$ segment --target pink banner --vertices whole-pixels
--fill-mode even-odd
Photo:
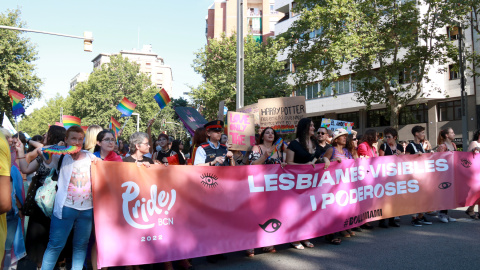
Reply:
[[[138,167],[133,163],[100,162],[92,167],[95,226],[99,256],[98,267],[147,264],[243,250],[312,238],[358,226],[366,222],[390,217],[434,210],[450,209],[473,204],[480,196],[479,156],[474,157],[471,153],[455,153],[447,152],[421,155],[349,160],[334,164],[327,170],[322,169],[324,164],[288,166],[282,169],[279,165],[260,165],[235,167],[167,166]]]

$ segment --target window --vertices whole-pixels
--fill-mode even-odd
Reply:
[[[344,77],[338,80],[333,83],[332,82],[332,86],[335,90],[337,95],[338,94],[344,94],[349,93],[351,92],[350,87],[350,81],[349,77]]]
[[[381,109],[377,110],[371,110],[367,111],[367,127],[375,127],[386,126],[390,126],[390,122],[388,113],[386,109]]]
[[[349,113],[345,113],[337,114],[337,120],[340,120],[354,123],[354,127],[353,128],[359,127],[359,112],[347,112]]]
[[[427,123],[428,121],[428,109],[426,105],[424,104],[420,104],[416,105],[412,105],[404,107],[400,112],[399,117],[399,124],[401,125],[414,124],[423,123]]]
[[[304,87],[300,87],[300,88],[296,90],[295,96],[306,96],[305,93],[306,92]]]
[[[274,5],[271,4],[270,7],[270,14],[276,14],[279,12],[275,11],[274,6]]]
[[[148,62],[147,61],[146,65],[149,66],[152,64]]]
[[[438,116],[439,121],[448,121],[461,120],[462,116],[461,105],[461,101],[459,100],[455,100],[457,101],[452,101],[439,103],[437,104]]]
[[[458,67],[455,66],[457,65],[449,65],[449,80],[459,79],[459,76]]]
[[[458,40],[459,35],[459,31],[458,27],[454,26],[455,27],[447,27],[447,34],[450,40]]]

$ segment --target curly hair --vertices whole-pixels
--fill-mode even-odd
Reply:
[[[277,141],[279,137],[275,130],[271,127],[268,127],[264,129],[261,133],[259,137],[259,144],[263,144],[264,142],[263,137],[264,139],[264,135],[266,131],[266,130],[270,129],[272,130],[274,135],[274,139],[272,143],[274,144]]]

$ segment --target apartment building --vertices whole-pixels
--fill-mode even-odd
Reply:
[[[76,75],[76,76],[71,79],[70,84],[70,90],[73,91],[74,91],[77,84],[81,82],[87,81],[89,77],[89,74],[87,73],[81,72]]]
[[[251,35],[259,42],[266,40],[266,38],[274,35],[275,25],[282,16],[284,15],[274,9],[275,0],[243,0],[244,8],[243,12],[244,16],[243,29],[244,36]],[[215,0],[213,4],[208,9],[208,13],[206,17],[206,36],[207,40],[213,38],[219,38],[224,32],[228,37],[237,32],[237,0]]]
[[[96,56],[92,61],[95,69],[106,63],[110,63],[110,56],[115,55],[122,55],[122,57],[127,58],[131,61],[135,62],[140,65],[140,72],[150,75],[153,86],[154,85],[158,88],[164,88],[171,97],[172,93],[172,85],[173,79],[171,67],[165,64],[163,58],[159,57],[156,53],[152,52],[152,45],[144,45],[142,49],[138,50],[134,49],[129,51],[123,50],[118,53],[111,54],[107,53],[101,53]]]
[[[399,140],[412,140],[411,128],[416,125],[425,126],[427,137],[435,148],[439,130],[448,127],[452,127],[457,135],[455,142],[461,146],[462,134],[462,123],[460,75],[453,69],[453,63],[447,67],[433,67],[429,74],[433,81],[424,84],[425,92],[433,86],[443,89],[444,93],[431,93],[425,98],[418,99],[402,110],[399,119]],[[383,133],[384,128],[390,126],[390,122],[387,116],[387,108],[382,104],[376,104],[368,111],[365,105],[356,101],[354,85],[352,83],[352,74],[345,68],[342,72],[340,79],[334,83],[338,96],[333,96],[332,86],[326,88],[324,92],[320,92],[321,88],[320,84],[321,78],[293,93],[298,96],[305,96],[306,100],[307,115],[319,126],[322,118],[328,118],[354,122],[356,130],[361,134],[371,128]],[[480,93],[477,93],[478,84],[476,78],[467,77],[465,88],[467,95],[467,108],[469,139],[472,140],[472,134],[480,125],[479,111]],[[289,0],[276,0],[274,9],[286,15],[275,24],[275,36],[283,33],[301,16],[291,11],[296,5],[295,1]],[[458,34],[454,28],[450,29],[438,29],[457,44]],[[466,38],[465,43],[466,48],[479,37],[469,29],[464,34]],[[294,72],[294,67],[286,53],[279,56],[279,60],[285,61],[287,68]],[[441,74],[437,72],[441,68],[447,68],[448,72]],[[308,34],[317,35],[315,31]],[[471,66],[471,62],[466,64]]]

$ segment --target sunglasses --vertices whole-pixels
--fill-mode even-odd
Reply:
[[[317,132],[317,134],[322,135],[328,134],[324,132]]]

